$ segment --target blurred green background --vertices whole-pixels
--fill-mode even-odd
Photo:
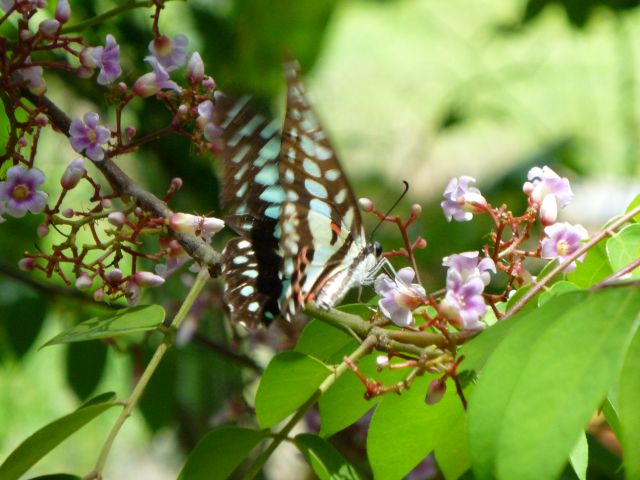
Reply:
[[[632,0],[340,0],[192,0],[168,3],[159,23],[163,34],[187,33],[191,50],[198,49],[221,90],[251,92],[257,102],[281,115],[284,99],[281,63],[287,48],[302,62],[307,88],[358,196],[368,196],[383,210],[402,192],[402,179],[410,181],[410,192],[396,212],[403,214],[414,201],[424,206],[424,214],[411,231],[428,239],[428,248],[418,253],[426,288],[442,288],[442,256],[480,247],[489,225],[484,217],[467,224],[446,224],[439,207],[441,193],[451,176],[472,175],[489,201],[495,205],[505,202],[518,213],[527,203],[520,190],[529,167],[547,165],[571,179],[576,199],[561,215],[561,220],[584,224],[592,232],[617,213],[640,191],[638,117],[640,2]],[[105,310],[46,289],[44,279],[29,287],[15,269],[23,250],[34,250],[36,218],[9,219],[0,231],[0,460],[35,429],[78,406],[79,401],[98,391],[113,390],[124,397],[158,339],[142,338],[118,353],[99,342],[38,350],[39,345],[65,327]],[[214,292],[200,307],[200,319],[192,322],[196,340],[178,346],[162,365],[142,404],[117,440],[105,478],[174,478],[188,449],[214,424],[241,417],[244,387],[256,374],[223,356],[216,346],[239,343],[224,325]],[[174,175],[183,178],[185,184],[172,205],[177,211],[218,213],[215,158],[196,155],[184,139],[172,136],[117,162],[136,179],[160,196]],[[149,12],[141,8],[81,32],[90,43],[98,46],[111,31],[122,45],[124,79],[129,85],[147,69],[142,61],[151,38]],[[91,424],[39,464],[31,474],[63,471],[88,472],[117,413],[111,412]],[[46,71],[50,96],[73,117],[94,109],[110,122],[115,117],[101,87],[94,83]],[[74,155],[62,136],[48,133],[41,143],[39,167],[47,172],[51,199],[59,190],[58,178]],[[166,125],[169,116],[155,100],[135,101],[127,112],[126,123],[135,125],[141,135]],[[123,3],[119,1],[72,1],[72,26]],[[174,311],[186,287],[177,279],[145,299]],[[388,226],[376,234],[387,250],[399,246],[399,236]],[[287,344],[284,333],[263,336],[280,347]],[[605,449],[590,470],[615,459]],[[83,192],[75,192],[74,201],[83,202]],[[213,241],[220,248],[225,236]]]

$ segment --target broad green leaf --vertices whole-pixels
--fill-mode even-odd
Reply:
[[[640,258],[640,224],[632,224],[626,226],[613,237],[608,239],[606,246],[607,254],[614,272],[621,269],[630,263]],[[640,268],[636,267],[631,273],[632,278],[640,278]]]
[[[43,346],[115,337],[153,330],[161,326],[165,316],[164,309],[158,305],[148,305],[123,309],[107,316],[95,317],[79,324],[51,339]]]
[[[531,288],[531,283],[520,288],[508,299],[506,307],[506,311],[509,311]],[[522,308],[521,312],[535,307],[535,300],[531,300]]]
[[[447,391],[440,401],[433,405],[426,405],[425,399],[429,383],[435,376],[426,375],[415,380],[410,389],[405,391],[400,395],[386,395],[380,402],[372,418],[367,439],[367,453],[375,478],[381,480],[402,478],[424,459],[428,454],[439,446],[444,438],[460,418],[462,406],[451,383],[447,382]]]
[[[310,398],[321,384],[329,375],[331,371],[326,365],[311,357],[295,351],[288,351],[280,354],[273,358],[267,367],[260,381],[255,401],[256,414],[261,428],[270,428],[294,412]]]
[[[586,480],[587,476],[587,469],[589,456],[586,434],[581,432],[580,436],[569,457],[570,463],[579,480]]]
[[[586,255],[584,261],[580,262],[576,262],[576,269],[572,272],[568,274],[567,279],[581,288],[588,288],[594,285],[613,273],[606,251],[606,239],[603,239],[591,248]]]
[[[7,342],[6,351],[0,351],[0,358],[8,354],[13,354],[20,360],[30,349],[40,333],[47,311],[48,301],[36,293],[32,289],[19,284],[10,287],[12,291],[8,292],[3,291],[4,298],[0,298],[0,338],[4,334]],[[0,288],[5,289],[4,283]]]
[[[360,478],[355,470],[342,456],[333,446],[324,439],[316,435],[310,434],[300,434],[295,437],[295,444],[304,456],[317,476],[321,480],[356,480]]]
[[[640,195],[639,193],[629,205],[626,210],[626,213],[628,213],[639,206],[640,206]],[[640,223],[640,214],[637,215],[632,218],[637,222]]]
[[[574,284],[570,282],[566,281],[559,281],[554,283],[550,288],[546,289],[543,293],[539,295],[538,300],[538,306],[541,306],[545,303],[552,298],[561,294],[570,292],[578,290],[578,287]]]
[[[351,351],[357,348],[357,343],[354,338],[343,331],[326,323],[316,320],[312,320],[305,327],[296,344],[295,350],[299,352],[313,357],[325,363],[332,363],[337,352]]]
[[[79,399],[84,400],[93,392],[101,381],[106,364],[108,349],[107,345],[103,342],[98,340],[83,342],[75,342],[71,343],[67,346],[66,359],[66,376],[67,382]]]
[[[114,400],[104,402],[81,407],[77,410],[47,425],[33,434],[18,446],[8,457],[0,467],[0,478],[4,480],[12,480],[17,479],[55,447],[86,424],[105,411],[118,404]]]
[[[627,352],[620,378],[619,389],[619,415],[621,434],[620,438],[624,452],[623,461],[627,479],[635,479],[640,478],[640,364],[640,330],[633,339]]]
[[[602,406],[602,411],[608,424],[616,437],[616,438],[620,439],[622,436],[621,429],[619,421],[619,417],[618,410],[611,401],[608,397],[605,401]]]
[[[447,432],[439,438],[439,442],[435,448],[435,457],[439,468],[446,480],[457,479],[463,475],[471,466],[466,416],[464,409],[459,408],[456,416],[452,417],[452,421]],[[449,384],[448,387],[453,389],[453,385]]]
[[[232,426],[223,426],[215,429],[205,435],[190,453],[179,476],[179,480],[209,480],[213,478],[227,479],[233,472],[251,452],[266,436],[265,432]]]
[[[591,292],[568,293],[554,298],[538,309],[512,319],[517,324],[486,362],[469,403],[469,429],[472,463],[476,478],[555,478],[560,474],[579,435],[593,413],[601,404],[621,365],[626,344],[635,330],[640,309],[640,289],[618,288]]]

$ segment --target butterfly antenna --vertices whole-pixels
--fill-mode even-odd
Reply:
[[[384,218],[380,220],[371,233],[370,238],[373,239],[374,234],[384,221],[384,220],[394,209],[400,202],[407,193],[409,189],[409,183],[405,180],[403,180],[404,187],[404,191],[402,193],[394,203],[388,210],[384,215]]]

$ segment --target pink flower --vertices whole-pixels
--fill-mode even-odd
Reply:
[[[106,144],[110,137],[110,130],[102,126],[98,125],[99,115],[93,112],[90,112],[84,115],[84,122],[77,118],[72,119],[69,131],[70,136],[69,140],[74,150],[79,153],[84,151],[88,157],[95,161],[100,161],[104,159],[104,150],[102,146]]]
[[[86,173],[83,160],[81,157],[75,159],[68,165],[63,174],[60,181],[62,187],[68,190],[74,188],[78,183],[82,179]]]
[[[467,176],[451,179],[446,187],[443,196],[447,199],[440,203],[447,221],[449,221],[453,218],[457,221],[470,221],[473,217],[473,213],[481,213],[487,204],[486,200],[478,189],[470,185],[476,181],[474,177]]]
[[[201,82],[204,78],[204,65],[200,55],[196,50],[192,55],[188,63],[187,68],[187,77],[190,83],[194,85]]]
[[[120,64],[120,48],[115,39],[111,34],[107,34],[105,46],[94,47],[90,52],[91,57],[95,63],[95,67],[101,68],[97,80],[100,85],[107,85],[111,83],[121,75],[122,71]]]
[[[26,82],[29,91],[35,95],[42,95],[47,90],[47,86],[43,76],[43,68],[40,66],[28,66],[17,70],[16,69],[16,74],[22,81]],[[30,58],[25,59],[25,64],[31,64],[32,62]]]
[[[582,246],[583,241],[588,238],[588,233],[584,227],[578,224],[574,225],[565,222],[548,226],[544,230],[546,237],[541,244],[542,251],[540,256],[545,259],[553,259],[558,258],[559,262],[563,262],[577,250]],[[570,272],[574,270],[576,266],[574,261],[563,270],[566,272]],[[584,253],[577,259],[583,261]]]
[[[406,327],[412,325],[414,321],[412,313],[413,309],[423,304],[426,293],[423,287],[419,284],[411,283],[415,276],[414,270],[410,267],[405,267],[397,272],[396,278],[392,279],[385,274],[378,275],[374,283],[374,287],[376,292],[381,298],[378,303],[380,309],[386,317],[390,319],[393,323],[401,327]]]
[[[174,213],[169,217],[168,222],[169,226],[173,231],[181,233],[198,234],[202,235],[206,237],[210,236],[222,229],[225,224],[223,220],[214,217],[196,216],[184,213]]]
[[[571,200],[573,195],[568,178],[562,178],[548,166],[541,167],[534,167],[528,173],[528,181],[523,186],[524,193],[528,195],[531,203],[540,207],[540,217],[543,225],[549,225],[555,222],[557,215],[558,206],[563,209]]]
[[[17,218],[23,217],[28,211],[34,214],[40,213],[46,208],[47,194],[36,189],[46,180],[44,175],[40,170],[33,168],[27,171],[21,164],[8,169],[5,181],[0,182],[0,204],[3,204],[8,214]]]
[[[168,37],[164,35],[160,35],[152,40],[149,45],[149,49],[153,56],[162,67],[168,72],[175,70],[180,67],[185,63],[187,56],[187,50],[188,38],[184,35],[178,34],[173,41]]]
[[[169,75],[155,57],[147,57],[145,60],[150,64],[153,69],[153,72],[146,73],[137,79],[133,87],[133,92],[140,97],[145,98],[154,95],[162,89],[169,89],[177,92],[181,92],[181,88],[174,82],[170,80]]]

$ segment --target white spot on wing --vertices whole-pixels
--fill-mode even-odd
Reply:
[[[326,217],[330,217],[331,211],[329,204],[319,199],[315,198],[310,201],[310,208],[314,211],[320,213]]]
[[[303,167],[306,172],[310,175],[314,177],[319,178],[321,177],[321,171],[319,166],[316,162],[309,158],[305,158],[303,161]]]
[[[236,153],[232,158],[231,161],[234,163],[240,163],[251,148],[250,145],[243,145]]]
[[[328,193],[326,189],[323,185],[316,181],[311,179],[305,179],[304,185],[308,192],[313,196],[325,199],[328,197]]]
[[[342,188],[335,196],[334,199],[336,203],[340,204],[344,202],[347,196],[347,192],[346,188]]]
[[[255,181],[263,185],[272,185],[276,183],[278,179],[278,167],[274,164],[270,164],[261,169],[258,173],[254,178]]]
[[[240,291],[240,294],[243,296],[250,296],[254,291],[254,290],[253,286],[249,285],[245,285]]]
[[[251,246],[251,244],[249,241],[245,240],[242,240],[237,244],[238,248],[245,249]]]
[[[284,177],[285,181],[289,183],[293,183],[295,179],[295,175],[292,169],[288,168],[286,168],[284,175]]]
[[[336,169],[325,170],[324,175],[325,179],[330,180],[328,181],[333,181],[337,180],[340,176],[340,170]]]
[[[249,259],[245,256],[237,256],[233,258],[232,262],[237,265],[240,265],[247,262],[248,260]]]
[[[254,313],[258,311],[259,307],[259,303],[257,302],[252,302],[247,306],[247,310]],[[266,312],[269,313],[271,312]]]

